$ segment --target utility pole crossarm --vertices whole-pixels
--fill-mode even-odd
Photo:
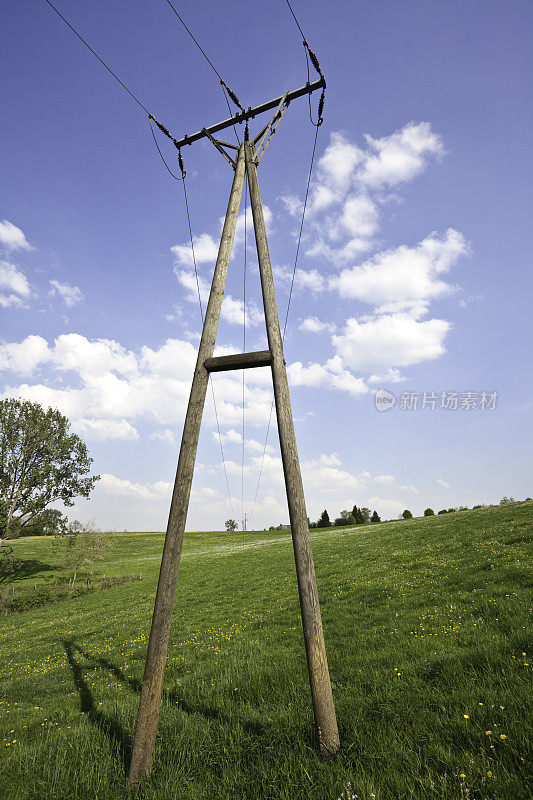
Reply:
[[[272,109],[279,107],[284,98],[287,105],[293,100],[305,95],[312,94],[316,90],[325,88],[326,84],[323,75],[320,79],[312,83],[308,83],[304,86],[291,92],[286,93],[272,100],[255,107],[238,113],[234,116],[191,135],[185,135],[181,140],[174,140],[174,145],[179,149],[186,145],[190,145],[194,142],[232,126],[254,118],[258,115]]]

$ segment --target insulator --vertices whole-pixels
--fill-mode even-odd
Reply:
[[[320,97],[318,108],[318,113],[319,123],[320,125],[323,120],[323,116],[322,118],[324,108],[325,98],[325,94],[324,90],[323,90]]]
[[[178,153],[178,161],[180,169],[182,173],[183,178],[184,177],[186,173],[184,167],[184,165],[182,155],[180,150]]]
[[[308,51],[310,59],[315,69],[318,73],[318,74],[322,76],[322,72],[317,58],[313,51],[309,48],[308,47]]]
[[[154,117],[154,120],[156,124],[163,134],[165,134],[168,138],[172,139],[173,138],[167,128],[161,123],[156,119]]]
[[[226,85],[226,89],[231,99],[237,107],[238,107],[242,110],[244,110],[237,97],[233,91]]]

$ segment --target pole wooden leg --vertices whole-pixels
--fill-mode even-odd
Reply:
[[[152,622],[128,779],[130,784],[135,784],[151,773],[161,700],[165,665],[170,635],[171,620],[181,553],[200,427],[209,375],[204,365],[205,360],[212,357],[225,285],[245,176],[245,158],[242,144],[239,152],[212,283],[185,421],[163,553]]]
[[[245,143],[246,164],[259,265],[269,347],[272,354],[272,372],[280,443],[294,550],[303,628],[316,729],[321,757],[327,757],[339,750],[340,744],[326,653],[304,495],[294,429],[283,349],[264,219],[252,147],[250,143]]]

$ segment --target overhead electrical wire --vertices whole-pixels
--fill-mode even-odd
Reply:
[[[154,117],[145,106],[50,0],[44,0],[49,6],[148,116],[153,139],[159,154],[169,174],[177,181],[182,181],[196,282],[202,323],[204,318],[189,209],[185,178],[186,174],[180,149],[178,146],[178,160],[182,175],[181,179],[169,168],[157,141],[152,123],[153,120],[161,131],[177,146],[177,142],[165,126]],[[305,216],[319,128],[322,124],[325,93],[324,87],[318,104],[318,119],[316,124],[312,117],[310,95],[308,96],[310,121],[315,128],[314,142],[303,208],[293,271],[282,337],[282,342],[285,339]],[[219,79],[228,109],[231,116],[230,99],[241,111],[245,110],[236,95],[226,83],[171,1],[166,1]],[[306,59],[308,84],[310,80],[309,60],[321,77],[324,77],[315,53],[311,50],[290,2],[285,0],[299,31],[302,36]],[[210,380],[218,434],[228,496],[233,516],[234,512],[222,443],[221,434],[213,384]],[[243,289],[243,352],[246,345],[246,193],[245,195],[245,216],[244,220],[245,240]],[[242,402],[243,416],[241,494],[242,512],[244,516],[244,468],[245,446],[245,381],[243,372],[243,398]],[[273,397],[261,461],[258,480],[250,520],[253,515],[256,504],[271,423],[274,404]],[[240,141],[235,125],[232,125],[239,145]]]
[[[178,160],[182,175],[181,179],[170,169],[158,144],[152,124],[152,119],[162,132],[175,143],[176,141],[165,126],[152,115],[145,106],[108,65],[86,40],[63,15],[50,0],[44,0],[75,35],[124,89],[143,111],[148,115],[152,136],[160,156],[167,170],[175,180],[182,181],[183,187],[192,253],[202,324],[204,319],[194,246],[185,179],[186,173],[184,169],[181,153],[178,147]],[[235,516],[234,512],[222,443],[222,440],[213,384],[210,380],[212,394],[217,428],[229,501],[233,516]],[[187,31],[192,37],[213,68],[212,62],[208,58],[185,24],[183,23]],[[228,88],[220,77],[223,87]],[[228,89],[230,96],[235,94]]]
[[[294,285],[297,266],[306,211],[311,179],[315,157],[319,129],[321,125],[316,125],[311,161],[308,176],[306,191],[301,220],[294,264],[285,318],[282,336],[282,343],[284,343]],[[253,517],[256,505],[268,440],[272,419],[274,404],[274,397],[273,397],[270,410],[269,417],[263,450],[261,458],[259,472],[252,509],[250,516],[250,522]]]
[[[323,87],[319,102],[317,123],[313,121],[311,110],[311,100],[308,94],[310,123],[315,127],[315,133],[311,159],[309,170],[296,251],[282,336],[282,343],[284,343],[292,297],[299,254],[312,174],[315,157],[319,129],[323,122],[323,114],[325,98],[325,87]],[[307,67],[308,84],[310,80],[309,60],[321,77],[324,77],[316,55],[310,48],[302,29],[289,0],[286,0],[287,5],[301,35],[303,40]],[[251,520],[255,510],[269,435],[272,420],[275,398],[272,399],[266,433],[260,465],[259,472],[250,519]]]
[[[243,353],[246,353],[246,283],[247,261],[247,197],[248,177],[246,174],[246,184],[244,194],[244,257],[243,280]],[[242,442],[241,465],[241,509],[243,525],[243,544],[244,542],[244,523],[245,519],[244,504],[244,473],[245,451],[245,370],[242,370]]]
[[[50,0],[44,0],[79,39],[100,62],[113,77],[126,91],[141,108],[150,116],[150,113],[145,106],[116,74],[104,61],[100,56],[63,15],[53,4]]]
[[[182,181],[188,226],[190,238],[192,256],[196,281],[200,313],[202,322],[204,324],[204,315],[197,266],[189,207],[186,185],[186,174],[182,167]],[[209,375],[209,382],[211,389],[214,409],[222,462],[229,502],[233,518],[235,515],[231,494],[225,458],[223,448],[217,407],[216,402],[214,387],[211,375]]]
[[[208,63],[219,79],[220,83],[230,115],[232,117],[232,113],[228,97],[241,111],[245,111],[237,96],[224,80],[204,50],[171,1],[167,0],[166,1],[184,28],[198,48]],[[233,129],[239,145],[240,141],[235,124]]]

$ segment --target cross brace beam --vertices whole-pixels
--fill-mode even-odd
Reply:
[[[268,366],[272,366],[272,354],[270,350],[265,350],[246,353],[231,354],[224,356],[207,358],[204,362],[204,367],[209,373],[214,372],[234,370]]]
[[[284,95],[279,96],[279,97],[260,105],[238,113],[234,116],[191,135],[185,135],[181,140],[174,140],[174,145],[179,149],[185,145],[189,145],[198,140],[205,137],[209,134],[213,134],[231,126],[249,120],[262,113],[278,107],[283,99]],[[293,100],[322,88],[325,88],[326,84],[324,77],[312,83],[308,83],[304,86],[291,92],[288,92],[285,99],[287,104]]]

